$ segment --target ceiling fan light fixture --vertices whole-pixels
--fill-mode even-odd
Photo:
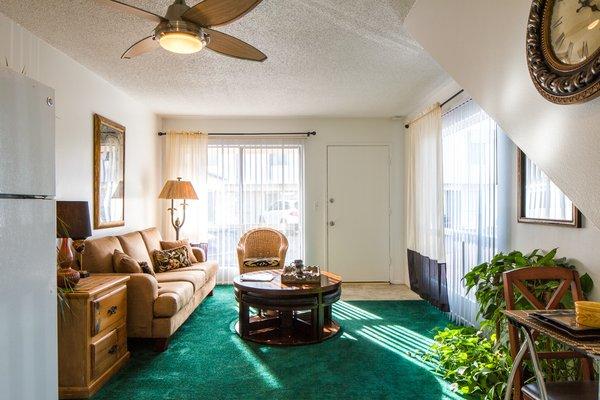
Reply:
[[[199,36],[200,35],[184,32],[165,32],[160,34],[159,39],[159,43],[164,49],[174,53],[183,54],[191,54],[200,51],[206,44],[205,40]]]

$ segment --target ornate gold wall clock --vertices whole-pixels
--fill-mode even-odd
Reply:
[[[539,92],[549,101],[560,104],[572,104],[587,101],[600,94],[600,0],[533,0],[528,22],[526,43],[528,67],[533,81]]]

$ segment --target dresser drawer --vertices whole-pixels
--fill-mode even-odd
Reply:
[[[92,308],[92,337],[108,329],[112,328],[125,322],[127,311],[127,289],[125,285],[115,290],[94,300],[91,302]]]
[[[95,379],[99,377],[107,370],[115,364],[127,351],[127,338],[125,324],[110,332],[109,333],[90,345],[91,355],[91,363],[92,379]]]

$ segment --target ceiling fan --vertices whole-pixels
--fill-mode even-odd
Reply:
[[[210,28],[228,24],[244,16],[256,7],[263,0],[205,0],[192,7],[187,6],[184,0],[177,0],[169,6],[166,15],[163,17],[153,13],[124,3],[116,0],[95,0],[99,2],[121,11],[136,15],[142,18],[158,23],[153,34],[135,43],[121,55],[121,59],[130,59],[152,51],[160,47],[172,52],[182,54],[191,54],[199,51],[206,47],[216,52],[236,58],[261,62],[267,59],[266,55],[257,49],[241,40]]]

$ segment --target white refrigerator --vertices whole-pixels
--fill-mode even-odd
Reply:
[[[57,399],[57,324],[56,269],[55,158],[55,118],[53,90],[6,67],[0,67],[0,399]]]

